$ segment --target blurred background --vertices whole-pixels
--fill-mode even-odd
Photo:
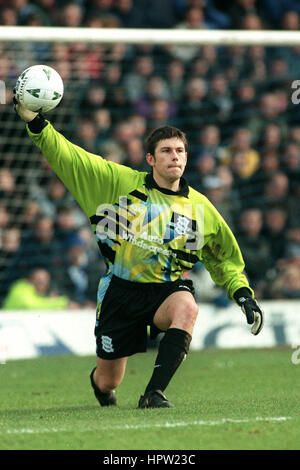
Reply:
[[[247,276],[259,299],[300,299],[300,106],[292,103],[292,82],[300,78],[300,47],[227,46],[138,46],[86,44],[0,42],[0,79],[6,83],[6,104],[0,104],[0,304],[4,309],[11,286],[23,287],[17,282],[24,279],[51,300],[59,298],[65,308],[95,307],[98,280],[105,270],[105,266],[84,214],[28,137],[23,122],[13,113],[12,90],[19,74],[30,65],[45,63],[55,68],[62,76],[65,86],[65,94],[60,106],[46,116],[72,142],[107,159],[144,171],[149,170],[145,160],[144,140],[148,132],[155,127],[167,124],[178,126],[187,134],[189,141],[189,154],[186,178],[193,187],[207,196],[223,216],[235,234],[245,259]],[[116,28],[140,28],[278,30],[299,31],[300,0],[233,0],[229,2],[214,0],[86,0],[68,2],[53,0],[0,0],[0,25]],[[224,293],[215,287],[204,267],[199,263],[190,274],[197,289],[197,300],[225,307],[228,303]]]

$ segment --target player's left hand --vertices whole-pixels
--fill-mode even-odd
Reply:
[[[264,313],[260,308],[256,300],[254,299],[244,292],[239,293],[239,289],[234,296],[238,304],[241,308],[247,319],[247,324],[252,324],[251,331],[252,335],[258,335],[262,328],[264,323]]]
[[[14,94],[13,100],[14,106],[14,108],[16,112],[19,116],[22,119],[27,123],[32,121],[38,114],[37,112],[34,112],[27,109],[22,106],[18,101],[16,96],[15,89],[13,90]]]

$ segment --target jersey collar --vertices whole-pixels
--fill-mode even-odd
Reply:
[[[152,172],[147,174],[145,178],[146,188],[149,189],[156,189],[163,193],[168,195],[172,195],[183,196],[188,197],[189,192],[189,188],[188,183],[182,176],[180,179],[180,189],[177,191],[173,191],[169,189],[161,187],[158,185],[153,177],[153,173]]]

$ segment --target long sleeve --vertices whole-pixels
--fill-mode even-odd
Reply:
[[[98,206],[103,203],[115,203],[117,200],[123,185],[127,181],[134,180],[137,172],[131,169],[113,162],[107,161],[100,156],[88,152],[67,140],[64,136],[54,129],[52,125],[48,122],[41,132],[37,134],[32,133],[27,124],[27,130],[30,137],[37,146],[38,146],[52,168],[71,193],[78,202],[88,217],[95,214]]]
[[[242,287],[247,287],[251,292],[254,297],[254,294],[243,271],[244,271],[245,265],[240,248],[231,230],[224,220],[214,207],[209,203],[207,207],[208,211],[208,224],[213,220],[214,231],[211,233],[202,249],[201,257],[202,261],[216,285],[225,289],[228,297],[232,299],[236,290]]]

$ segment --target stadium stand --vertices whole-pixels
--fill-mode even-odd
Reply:
[[[4,299],[11,284],[35,268],[47,268],[58,293],[74,299],[83,306],[95,304],[95,291],[98,278],[106,269],[91,234],[86,230],[87,221],[74,200],[67,192],[27,136],[23,124],[14,113],[12,103],[12,89],[19,73],[28,66],[38,63],[48,63],[60,73],[65,83],[65,94],[60,106],[49,114],[49,119],[71,141],[106,158],[145,171],[144,138],[152,128],[165,124],[175,125],[186,131],[190,144],[188,166],[186,176],[191,185],[208,196],[234,231],[244,255],[248,276],[260,299],[300,298],[300,107],[291,102],[291,82],[300,77],[300,47],[230,46],[112,46],[53,43],[25,43],[21,48],[11,43],[0,43],[0,79],[7,84],[6,103],[0,106],[0,303]],[[229,10],[218,0],[164,0],[165,15],[161,15],[161,1],[104,0],[60,2],[53,0],[0,0],[0,25],[148,28],[271,29],[299,30],[300,1],[273,2],[266,0],[232,1]],[[192,274],[193,279],[203,275],[203,267],[199,265]],[[211,296],[211,301],[220,301],[220,292]],[[90,264],[88,259],[98,259],[98,263]]]

